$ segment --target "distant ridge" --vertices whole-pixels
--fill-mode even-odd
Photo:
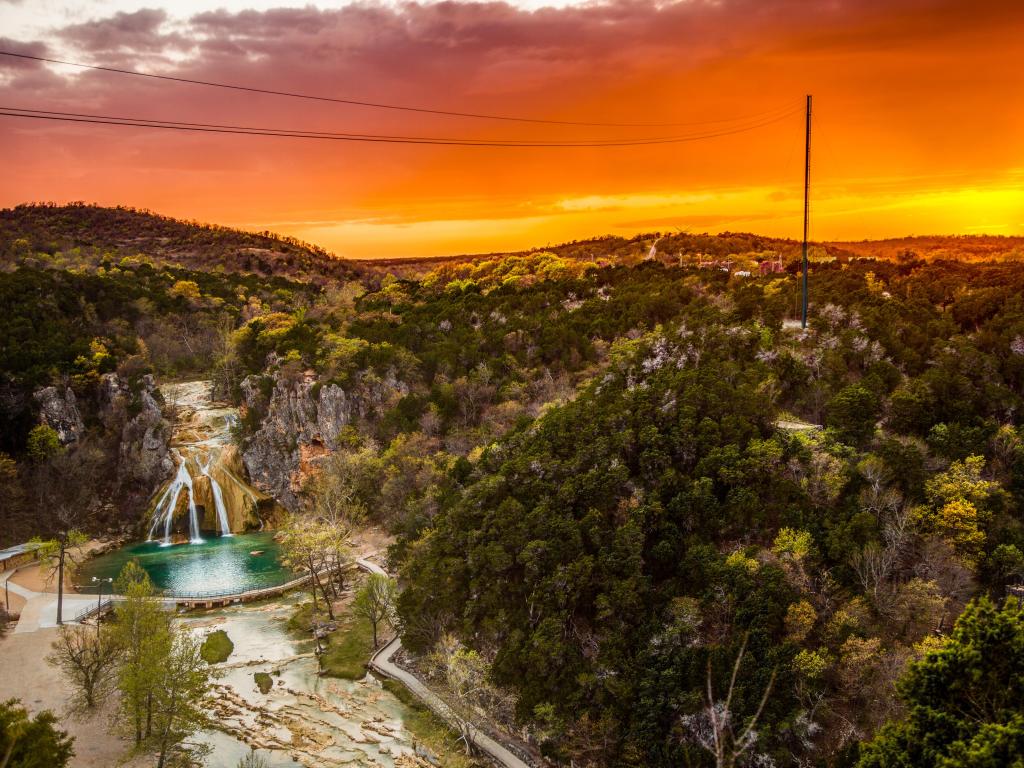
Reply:
[[[337,257],[323,248],[269,232],[249,232],[222,226],[182,220],[127,206],[107,207],[82,203],[65,204],[27,204],[0,210],[0,260],[8,261],[21,250],[52,253],[79,248],[125,256],[144,254],[187,268],[203,270],[223,269],[229,272],[279,276],[301,281],[319,283],[333,280],[358,278],[362,270],[351,262]]]
[[[630,237],[608,235],[515,251],[402,258],[343,259],[319,246],[268,231],[254,232],[175,218],[128,206],[107,207],[78,202],[61,205],[47,203],[22,205],[0,210],[0,263],[11,260],[21,250],[51,253],[79,248],[123,256],[143,254],[187,268],[279,276],[310,283],[357,279],[388,273],[411,280],[442,267],[549,251],[561,257],[621,264],[635,263],[649,257],[653,249],[657,260],[668,262],[727,258],[734,255],[772,255],[787,264],[799,258],[800,242],[748,233],[643,233]],[[942,260],[1024,260],[1024,237],[987,235],[932,235],[857,241],[829,241],[813,243],[820,255],[841,260],[857,258]]]
[[[381,272],[391,272],[401,277],[416,278],[440,267],[526,255],[544,251],[563,257],[617,263],[632,263],[650,256],[652,246],[659,261],[668,262],[678,260],[721,259],[736,255],[775,253],[786,265],[799,259],[801,246],[798,240],[763,236],[752,233],[671,233],[650,232],[627,237],[609,235],[516,251],[426,257],[359,259],[359,265]],[[816,251],[829,258],[844,260],[856,258],[942,260],[1024,260],[1024,237],[991,235],[932,235],[857,241],[825,241],[812,243]]]

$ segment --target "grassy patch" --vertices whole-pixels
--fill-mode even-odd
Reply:
[[[372,637],[372,630],[368,622],[351,615],[342,613],[336,619],[338,629],[321,640],[325,650],[321,658],[321,665],[325,675],[352,680],[360,679],[366,675],[366,665],[374,651]],[[323,622],[327,621],[327,616],[321,612],[314,614],[312,601],[307,601],[299,605],[289,619],[287,625],[290,632],[309,639],[314,619]]]
[[[225,662],[233,651],[234,645],[224,630],[217,630],[209,635],[202,644],[200,651],[202,658],[209,664],[215,664]]]
[[[374,651],[371,628],[367,622],[350,618],[345,624],[326,638],[327,648],[321,659],[325,675],[354,680],[362,678],[366,673],[366,665]]]
[[[311,601],[307,601],[299,604],[287,623],[288,629],[295,634],[308,635],[311,630],[313,615],[313,605]]]
[[[255,682],[262,694],[266,695],[271,689],[273,685],[273,681],[270,674],[265,672],[257,672],[253,674]]]
[[[413,735],[415,743],[423,745],[433,753],[445,768],[482,768],[485,764],[465,754],[463,743],[459,739],[458,734],[419,700],[401,683],[395,680],[385,679],[382,684],[385,689],[394,695],[411,710],[403,719],[404,726]]]

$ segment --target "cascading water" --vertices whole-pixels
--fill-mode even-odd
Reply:
[[[211,489],[214,499],[216,511],[218,518],[219,528],[222,536],[231,536],[230,526],[228,520],[223,496],[223,492],[220,485],[217,481],[210,473],[210,465],[212,461],[212,456],[210,456],[205,463],[201,463],[200,468],[204,476],[208,478],[211,485]]]
[[[187,524],[188,543],[199,544],[204,541],[201,531],[215,530],[222,536],[231,536],[232,532],[263,527],[256,510],[263,497],[239,477],[244,471],[230,442],[230,428],[237,418],[234,409],[212,401],[210,382],[191,382],[161,387],[165,400],[175,406],[178,414],[171,440],[171,454],[178,469],[165,489],[161,492],[153,509],[148,538],[165,546],[183,541]]]
[[[173,454],[178,463],[178,470],[176,475],[155,508],[149,538],[152,539],[158,526],[163,522],[163,537],[162,544],[166,546],[172,543],[171,539],[172,527],[174,516],[182,490],[186,490],[188,494],[189,524],[189,537],[190,543],[202,543],[196,505],[194,488],[191,475],[188,470],[187,459],[183,458],[176,449]]]

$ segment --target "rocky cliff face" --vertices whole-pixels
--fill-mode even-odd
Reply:
[[[298,492],[319,459],[338,447],[338,439],[346,426],[371,421],[408,392],[408,386],[390,373],[384,378],[365,373],[347,390],[333,383],[322,385],[309,374],[296,381],[275,375],[269,397],[265,393],[264,377],[248,376],[241,385],[245,407],[265,414],[260,428],[245,444],[242,457],[250,477],[262,491],[274,497],[288,509],[295,510],[299,505]]]
[[[169,454],[171,427],[164,417],[155,381],[151,375],[143,376],[137,391],[133,392],[128,383],[115,374],[106,374],[101,378],[100,391],[101,416],[108,426],[115,427],[120,424],[120,442],[117,467],[119,485],[128,484],[150,489],[165,481],[174,472],[174,464]]]
[[[40,421],[53,429],[57,434],[62,445],[68,445],[80,439],[86,429],[73,391],[69,388],[59,388],[51,386],[38,390],[33,396],[40,409]]]

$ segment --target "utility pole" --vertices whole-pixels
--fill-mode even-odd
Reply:
[[[809,93],[806,98],[806,122],[805,157],[804,204],[802,259],[802,328],[806,330],[808,317],[808,239],[809,205],[810,165],[812,106],[812,97]]]

